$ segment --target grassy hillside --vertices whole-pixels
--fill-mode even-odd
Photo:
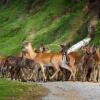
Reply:
[[[25,40],[29,40],[32,41],[33,45],[33,47],[39,48],[42,44],[46,46],[52,50],[54,52],[59,50],[59,44],[72,41],[72,43],[75,43],[86,36],[87,34],[87,26],[86,28],[88,17],[89,19],[89,15],[84,9],[87,2],[87,0],[81,0],[79,3],[75,4],[71,3],[70,0],[9,0],[9,3],[2,4],[2,2],[1,1],[0,12],[0,55],[9,55],[18,54],[20,51],[22,42]],[[94,40],[94,43],[100,43],[100,41]],[[82,34],[81,35],[77,34],[79,30],[80,30]],[[98,39],[99,33],[98,36],[95,38]]]

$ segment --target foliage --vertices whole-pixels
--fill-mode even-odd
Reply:
[[[70,2],[68,1],[70,0],[11,0],[10,3],[4,5],[5,4],[0,4],[1,5],[2,5],[0,8],[0,55],[7,55],[5,56],[12,55],[17,55],[20,51],[22,42],[26,40],[32,41],[33,45],[33,47],[38,48],[43,44],[44,45],[51,49],[52,51],[56,52],[60,49],[59,44],[60,44],[71,41],[72,43],[73,44],[84,38],[87,34],[86,23],[88,19],[88,15],[86,11],[83,10],[87,2],[87,0],[82,0],[78,3],[74,4]],[[78,33],[78,30],[80,30],[85,34],[80,37],[77,33]],[[98,43],[98,37],[95,38],[94,43]],[[96,32],[97,36],[98,36],[99,30]]]
[[[0,79],[0,100],[7,100],[7,98],[11,97],[9,98],[14,97],[18,97],[24,94],[25,92],[30,91],[30,88],[31,90],[34,86],[34,88],[38,86],[36,84],[32,85],[34,84],[29,84],[20,82],[7,80],[3,79]]]

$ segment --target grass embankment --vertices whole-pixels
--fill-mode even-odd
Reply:
[[[0,13],[0,55],[6,55],[6,56],[10,55],[14,55],[20,52],[22,42],[25,40],[30,40],[33,42],[33,46],[37,48],[38,48],[43,44],[50,48],[53,51],[57,51],[59,50],[59,46],[58,45],[60,44],[74,39],[75,33],[76,35],[78,28],[79,30],[81,26],[84,22],[83,18],[81,16],[85,17],[86,11],[85,14],[83,10],[87,1],[85,0],[80,1],[80,3],[76,4],[71,3],[70,1],[62,0],[19,0],[13,0],[9,3],[1,6]],[[79,40],[75,40],[76,42]]]
[[[74,4],[69,0],[24,0],[11,0],[10,3],[0,6],[0,55],[7,55],[5,56],[12,55],[16,55],[20,52],[21,48],[21,45],[24,40],[31,40],[33,44],[33,47],[38,48],[42,45],[40,44],[42,44],[51,49],[51,51],[55,52],[59,51],[60,47],[59,44],[65,43],[66,42],[70,42],[71,40],[72,44],[74,44],[84,38],[87,34],[87,22],[89,18],[89,14],[85,9],[86,3],[87,5],[87,0],[82,0],[78,3]],[[100,32],[99,28],[100,24],[98,24],[96,33],[96,37],[95,37],[93,42],[91,43],[100,44],[99,38],[100,36],[99,32]]]
[[[44,88],[32,83],[24,83],[15,81],[5,80],[0,79],[0,100],[37,100],[41,98],[43,96],[47,94],[47,90]]]

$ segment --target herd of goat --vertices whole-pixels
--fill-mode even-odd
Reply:
[[[82,47],[80,51],[80,53],[76,52],[72,52],[68,54],[67,55],[67,51],[69,47],[69,45],[61,45],[61,51],[58,53],[53,53],[49,51],[46,51],[45,48],[41,48],[39,52],[36,52],[32,47],[31,43],[29,42],[25,42],[23,45],[23,47],[20,54],[17,56],[0,57],[0,77],[3,78],[9,78],[21,81],[40,81],[59,80],[65,80],[84,81],[89,81],[98,82],[100,78],[100,54],[99,47],[95,46],[96,45],[91,46],[87,45]]]

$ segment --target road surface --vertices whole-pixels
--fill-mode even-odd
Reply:
[[[38,84],[43,86],[47,88],[49,91],[48,95],[44,97],[42,97],[42,100],[100,100],[100,83],[96,83],[84,82],[48,82],[44,83],[38,83]]]

